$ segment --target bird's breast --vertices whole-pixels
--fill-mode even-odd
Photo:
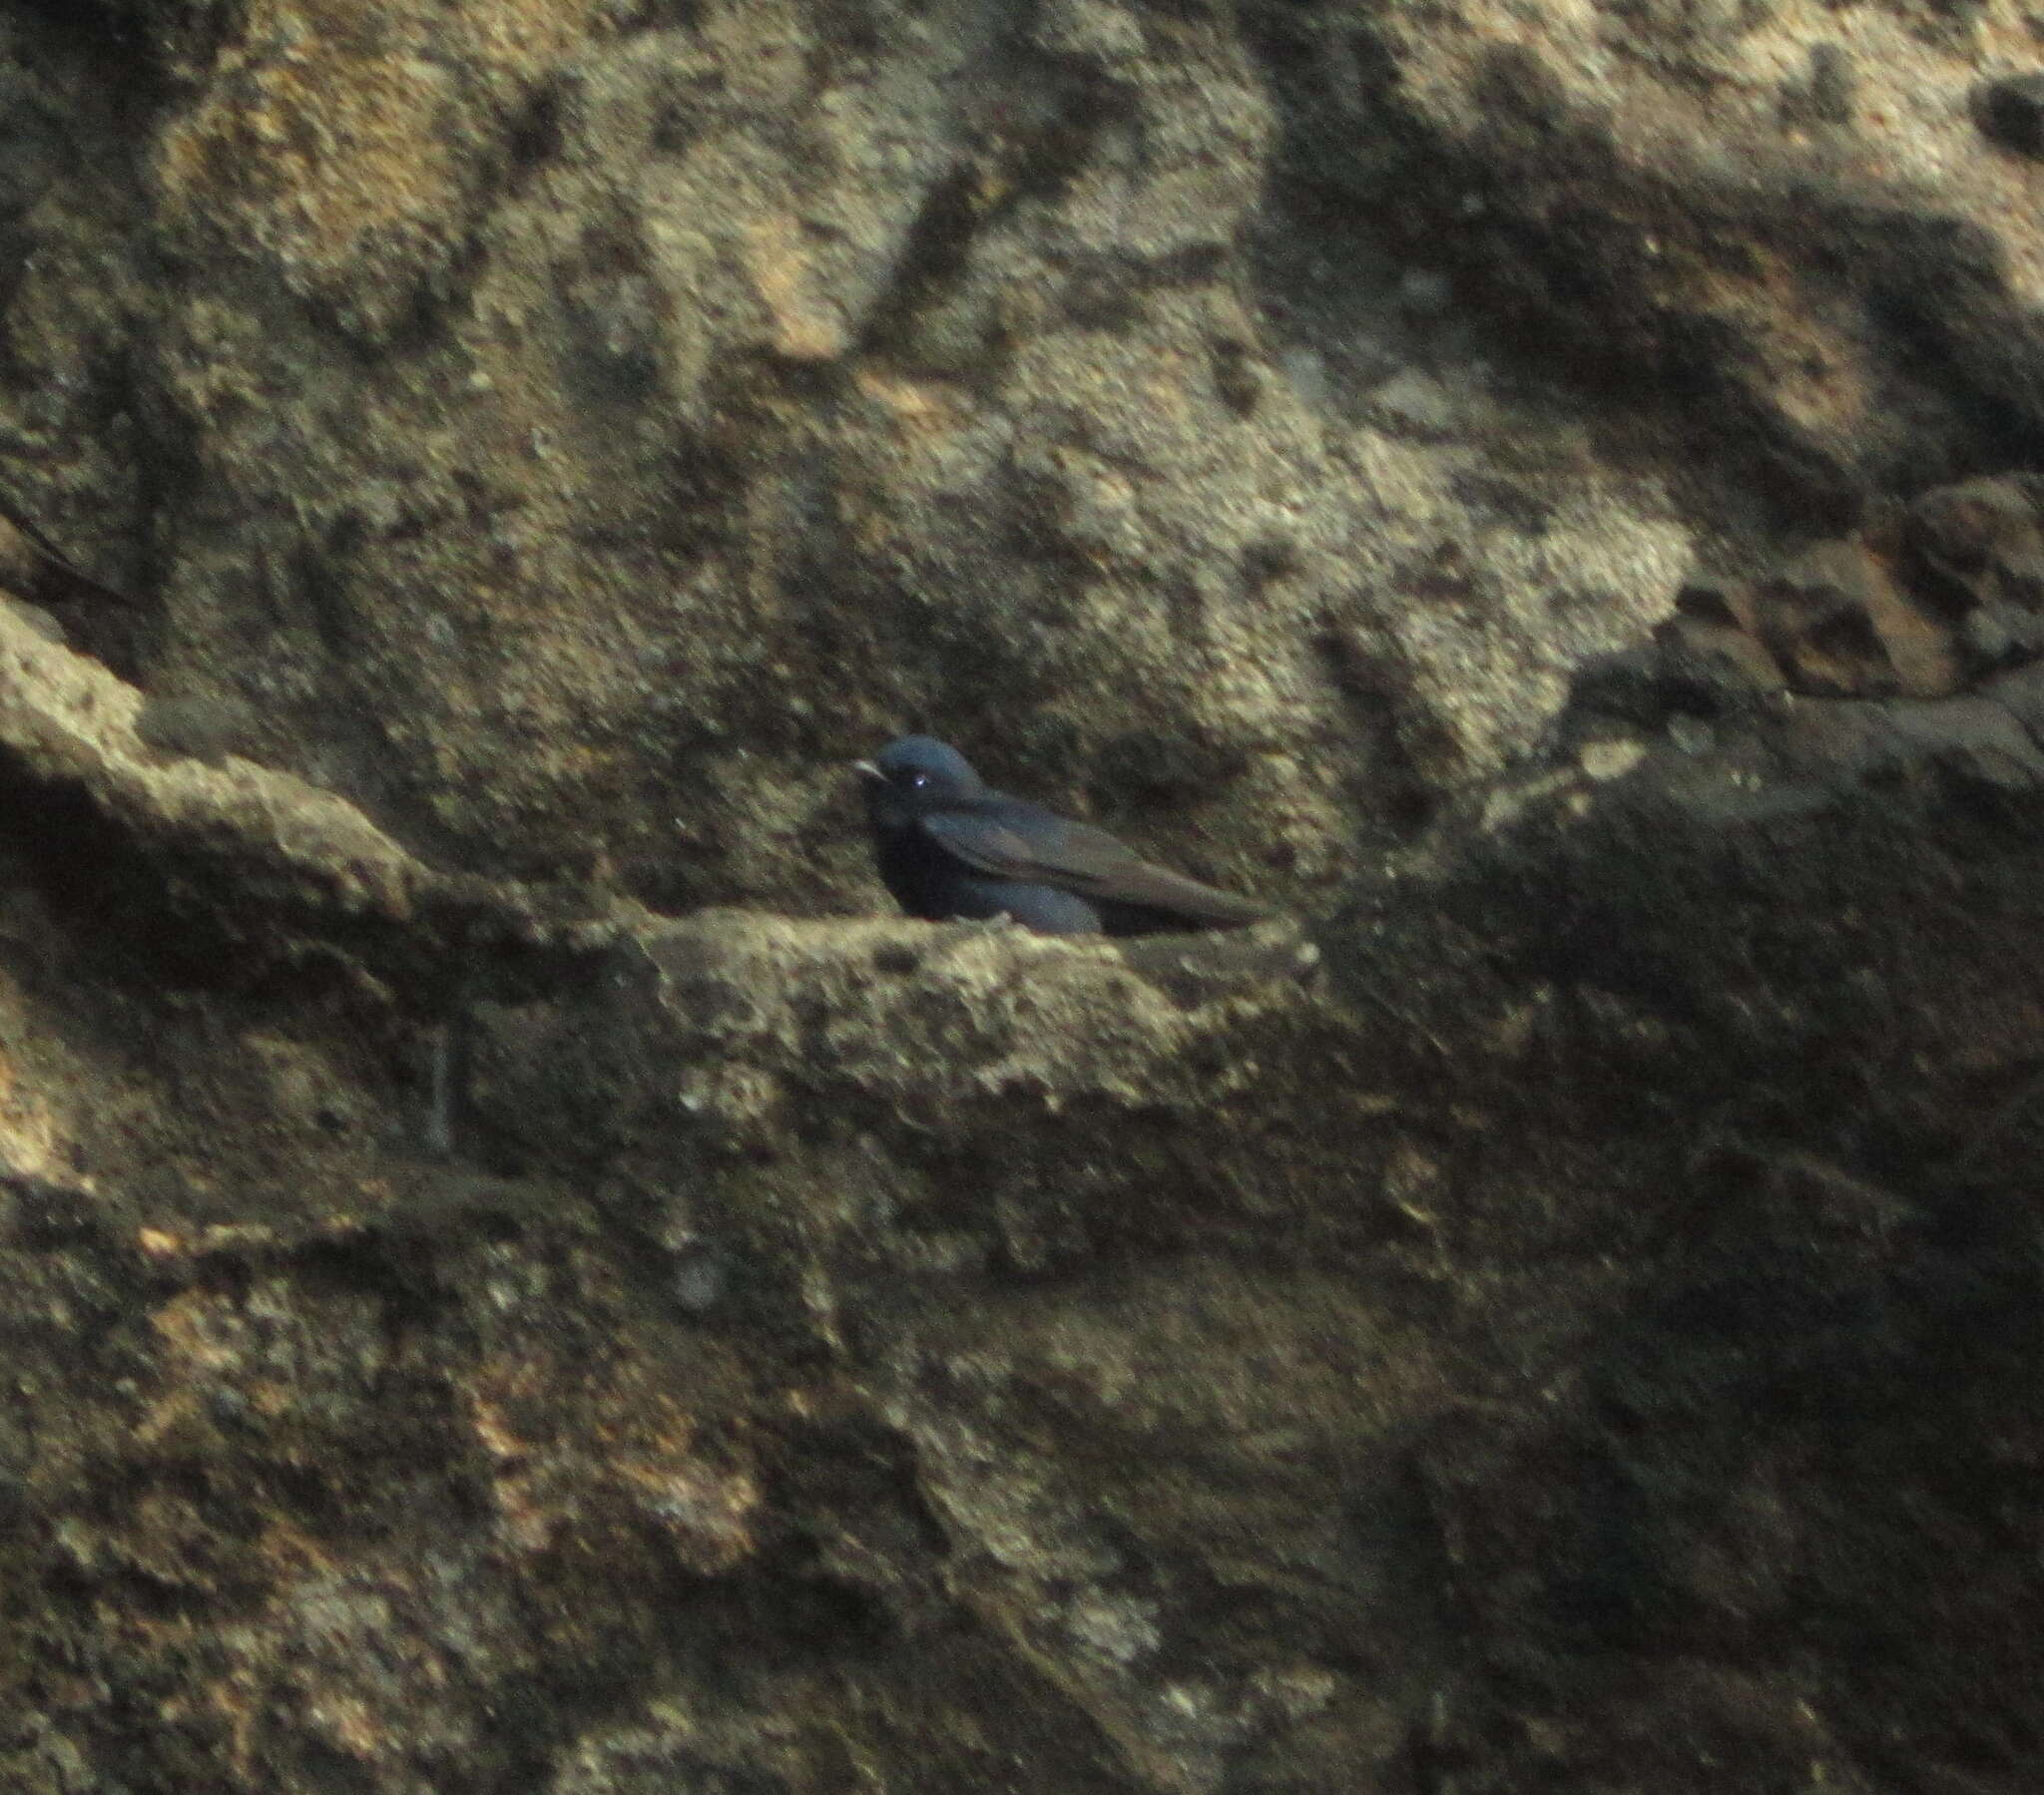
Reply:
[[[939,920],[954,913],[944,907],[946,876],[950,865],[949,858],[915,823],[875,829],[875,864],[884,885],[905,913],[927,920]]]

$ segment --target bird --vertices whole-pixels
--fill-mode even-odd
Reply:
[[[861,777],[877,869],[890,894],[908,915],[930,921],[1005,919],[1039,934],[1124,936],[1241,927],[1269,917],[1268,907],[1149,863],[1108,832],[987,786],[963,754],[935,737],[910,735],[891,741],[872,759],[852,762]]]

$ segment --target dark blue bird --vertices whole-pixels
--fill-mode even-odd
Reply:
[[[1269,909],[1144,861],[1107,832],[987,787],[961,753],[930,736],[907,736],[891,743],[873,760],[854,763],[865,779],[865,801],[879,875],[904,912],[928,920],[991,920],[1004,916],[1038,933],[1130,935],[1243,926],[1269,916]]]

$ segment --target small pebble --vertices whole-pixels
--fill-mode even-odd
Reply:
[[[1837,43],[1822,42],[1812,46],[1809,53],[1807,98],[1810,114],[1817,123],[1836,126],[1848,125],[1852,116],[1856,84],[1848,56]]]
[[[5,604],[10,613],[47,641],[63,647],[70,647],[68,635],[60,621],[46,609],[22,600],[0,596],[0,602]]]
[[[697,1240],[678,1250],[671,1280],[671,1287],[675,1301],[686,1313],[701,1315],[716,1307],[726,1296],[730,1283],[729,1255],[713,1243]]]
[[[1975,122],[1982,133],[2001,147],[2032,158],[2044,158],[2044,73],[2034,73],[1988,82],[1974,92]]]
[[[1457,421],[1455,401],[1440,381],[1415,368],[1407,368],[1376,386],[1369,394],[1370,407],[1392,428],[1400,428],[1423,435],[1437,435],[1449,431]]]
[[[1398,281],[1397,302],[1402,309],[1415,316],[1435,316],[1446,310],[1452,299],[1452,284],[1447,276],[1432,270],[1413,268],[1406,271]]]
[[[137,736],[148,749],[165,758],[189,758],[217,767],[256,737],[256,721],[255,709],[239,696],[223,692],[190,691],[149,695],[134,720]]]

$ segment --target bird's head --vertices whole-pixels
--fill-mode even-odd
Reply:
[[[875,758],[852,763],[863,778],[868,814],[878,826],[898,826],[945,805],[976,796],[984,790],[983,782],[964,756],[948,744],[927,736],[906,736],[890,742]]]

